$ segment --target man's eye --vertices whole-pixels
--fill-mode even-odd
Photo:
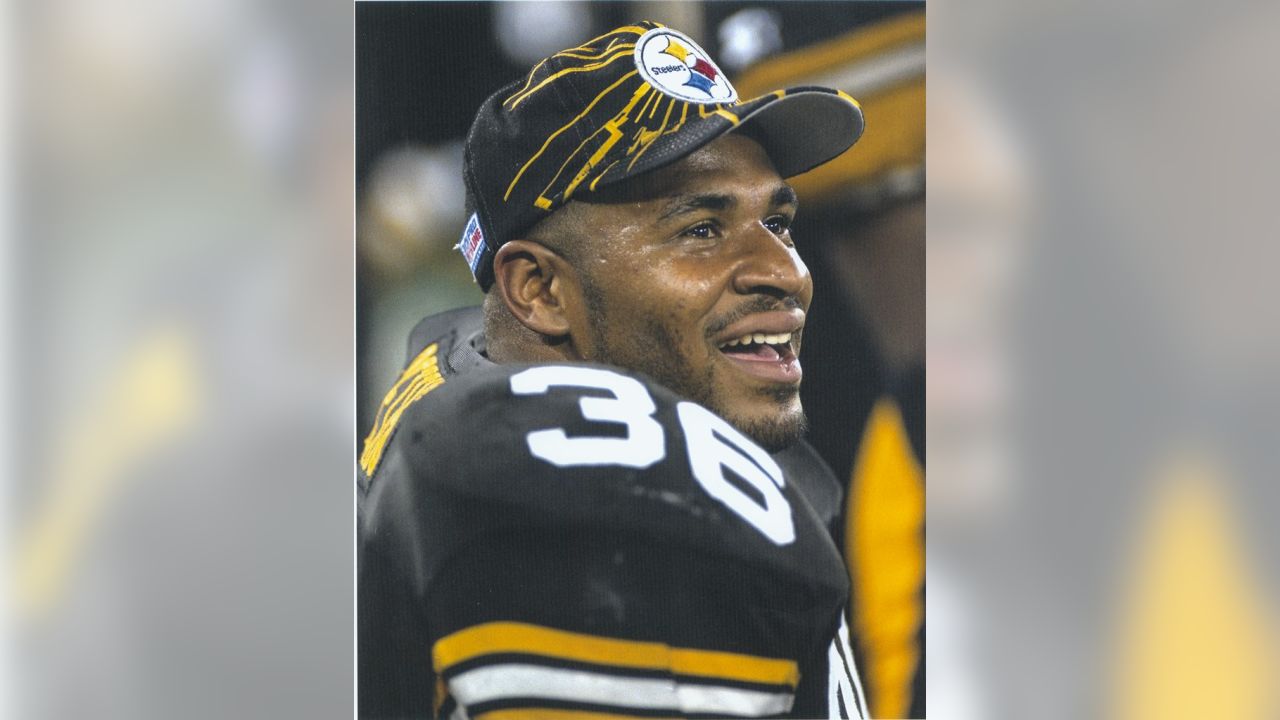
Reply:
[[[785,216],[774,216],[764,220],[764,226],[769,230],[775,234],[780,235],[786,232],[789,228],[791,223],[791,219]]]
[[[689,228],[683,232],[683,236],[701,239],[710,239],[715,237],[717,232],[717,228],[715,224],[711,222],[703,222]]]

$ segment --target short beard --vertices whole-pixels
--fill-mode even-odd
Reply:
[[[594,344],[597,351],[594,361],[645,374],[670,390],[711,410],[756,442],[770,453],[777,452],[797,442],[808,430],[808,421],[802,409],[771,421],[737,418],[728,413],[727,408],[720,407],[713,395],[713,370],[709,365],[699,377],[693,377],[687,367],[675,361],[671,355],[651,352],[653,347],[678,347],[677,340],[666,327],[650,318],[644,318],[645,332],[616,343],[609,342],[611,324],[603,293],[593,280],[583,274],[582,287]],[[779,405],[794,399],[796,393],[795,388],[779,387],[769,392]],[[635,343],[639,338],[656,344]]]
[[[775,453],[793,445],[805,435],[809,426],[807,417],[802,408],[792,415],[782,415],[771,421],[752,421],[729,417],[716,410],[738,429],[749,436],[770,453]],[[774,392],[779,402],[785,402],[794,396],[795,390],[787,388],[782,388]]]

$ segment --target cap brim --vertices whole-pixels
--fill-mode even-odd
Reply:
[[[632,163],[620,163],[602,175],[595,186],[607,186],[668,165],[685,157],[724,134],[738,130],[746,130],[763,145],[779,174],[785,178],[797,175],[833,159],[850,148],[863,133],[864,119],[859,103],[845,93],[822,87],[798,87],[764,95],[736,105],[712,106],[687,121],[680,130],[663,136]]]
[[[748,102],[746,106],[761,103],[742,114],[738,128],[752,127],[751,135],[762,143],[781,176],[785,178],[803,173],[838,156],[850,148],[862,134],[865,124],[861,108],[855,100],[846,94],[825,88],[801,87],[783,91],[782,95],[771,94]]]

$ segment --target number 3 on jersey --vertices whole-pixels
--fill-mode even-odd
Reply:
[[[523,371],[510,378],[512,392],[519,395],[545,394],[552,387],[593,389],[610,393],[610,397],[581,397],[578,404],[585,419],[626,425],[626,437],[568,437],[562,427],[529,432],[527,442],[532,455],[560,467],[612,465],[641,469],[649,467],[666,457],[666,441],[662,426],[654,419],[655,403],[643,383],[609,370],[566,366],[544,366]],[[692,474],[705,491],[778,545],[787,545],[796,539],[791,507],[780,490],[784,485],[783,473],[775,461],[760,447],[716,415],[693,402],[679,402],[676,413],[685,437]],[[763,503],[743,492],[725,476],[726,469],[755,489]]]

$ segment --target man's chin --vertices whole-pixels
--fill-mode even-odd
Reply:
[[[808,428],[807,418],[801,409],[780,411],[776,414],[762,417],[725,416],[727,420],[739,430],[754,440],[762,447],[771,453],[777,452],[794,444],[803,437]]]
[[[699,381],[693,381],[694,374],[679,366],[649,365],[641,369],[662,384],[679,394],[711,410],[771,453],[784,449],[799,440],[809,428],[800,400],[798,388],[794,385],[775,384],[762,388],[749,389],[736,387],[726,392],[723,381],[719,382],[713,368],[708,368]],[[614,361],[611,363],[626,367],[635,367]],[[611,358],[604,357],[597,360],[611,362]]]

